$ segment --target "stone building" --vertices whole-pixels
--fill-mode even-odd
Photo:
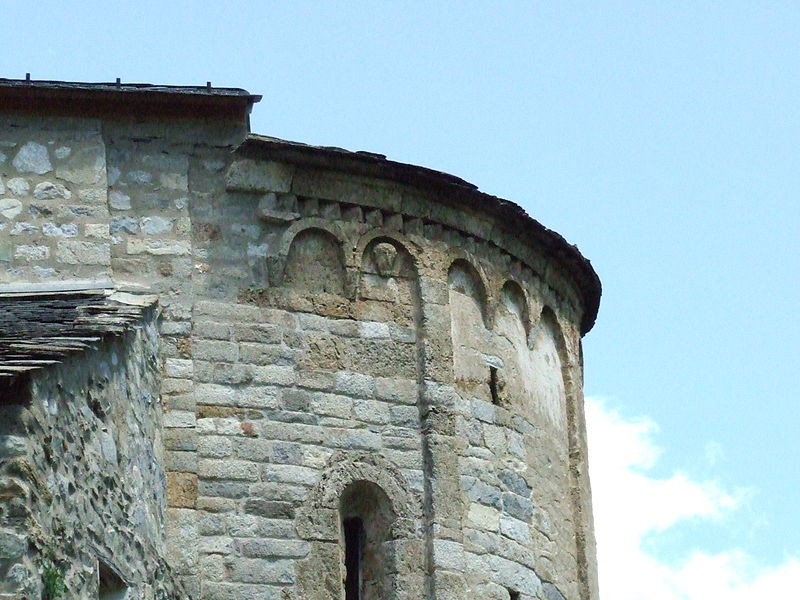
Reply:
[[[249,133],[249,111],[260,98],[240,89],[0,80],[0,599],[85,598],[248,600],[596,600],[598,596],[583,411],[581,337],[593,326],[600,295],[599,279],[579,251],[510,202],[483,193],[461,179],[370,153],[304,145]]]

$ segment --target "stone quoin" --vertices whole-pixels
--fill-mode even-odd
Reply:
[[[305,145],[249,133],[249,112],[260,96],[229,88],[0,80],[0,600],[110,599],[301,600],[598,600],[597,578],[583,405],[581,338],[594,324],[600,297],[600,280],[579,251],[510,202],[486,194],[459,178],[371,153]]]

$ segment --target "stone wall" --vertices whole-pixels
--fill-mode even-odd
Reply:
[[[165,517],[165,480],[158,385],[158,333],[152,308],[141,326],[120,337],[108,339],[91,350],[76,353],[61,364],[38,371],[12,389],[4,388],[2,405],[2,484],[0,564],[0,597],[31,600],[63,598],[98,598],[98,585],[127,590],[126,600],[146,600],[184,597],[166,562]]]
[[[21,116],[4,118],[0,122],[0,266],[0,283],[15,281],[37,282],[56,279],[99,280],[110,278],[110,256],[105,147],[99,120],[84,119],[35,118]]]
[[[589,598],[592,574],[587,568],[584,538],[590,530],[580,416],[579,305],[555,272],[550,282],[499,248],[467,233],[476,226],[467,210],[439,211],[437,222],[412,211],[424,205],[417,190],[388,182],[282,163],[235,158],[226,173],[226,192],[192,208],[195,248],[205,246],[203,271],[195,272],[190,358],[167,363],[193,381],[194,414],[187,411],[176,453],[176,505],[181,506],[182,564],[192,586],[207,598],[260,597],[332,598],[340,596],[344,577],[342,520],[349,512],[351,486],[366,480],[388,497],[389,513],[403,524],[390,527],[382,582],[364,598],[464,598],[468,597]]]
[[[190,597],[210,600],[343,598],[346,569],[345,519],[363,524],[363,599],[597,599],[596,578],[582,405],[580,339],[588,310],[580,286],[552,246],[518,235],[519,224],[500,221],[491,208],[426,185],[349,170],[324,157],[271,157],[268,143],[260,154],[235,149],[246,134],[240,120],[129,118],[43,120],[13,116],[0,129],[0,276],[6,282],[110,279],[117,287],[157,293],[160,305],[158,376],[144,385],[164,406],[163,427],[140,432],[164,443],[166,551],[151,545],[143,561],[167,561]],[[148,481],[141,494],[158,491],[161,481]],[[131,581],[143,582],[140,571],[121,573]]]

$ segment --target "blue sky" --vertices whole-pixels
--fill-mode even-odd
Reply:
[[[0,56],[0,77],[110,81],[239,86],[264,96],[252,114],[253,131],[300,141],[374,151],[462,176],[490,193],[514,200],[547,226],[557,230],[589,256],[603,280],[604,294],[597,326],[585,339],[586,389],[597,412],[597,430],[632,431],[630,452],[660,452],[659,459],[615,466],[659,483],[681,477],[698,488],[677,486],[676,494],[703,491],[707,509],[679,513],[665,529],[642,524],[638,550],[672,569],[690,568],[690,556],[745,557],[750,583],[800,557],[800,520],[796,508],[800,493],[800,412],[796,408],[800,204],[800,4],[791,2],[524,2],[285,2],[2,2],[6,49]],[[715,592],[717,599],[764,588],[741,588]],[[592,477],[604,477],[600,451]],[[667,598],[695,598],[679,590]]]

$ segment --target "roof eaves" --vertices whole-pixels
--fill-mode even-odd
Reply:
[[[249,113],[254,103],[261,101],[261,96],[251,94],[245,89],[204,86],[170,86],[141,83],[102,82],[98,83],[7,79],[0,78],[0,99],[5,110],[41,110],[49,107],[63,112],[78,111],[89,113],[140,112],[178,112],[190,109],[200,110],[205,114]]]

